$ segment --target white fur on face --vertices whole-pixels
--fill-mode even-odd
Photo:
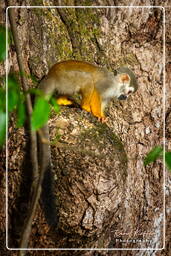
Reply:
[[[129,86],[131,85],[125,84],[125,88],[123,92],[124,95],[128,95],[134,92],[134,87]]]
[[[121,76],[122,75],[124,74],[119,74],[113,78],[113,86],[112,86],[107,90],[106,91],[104,95],[104,98],[110,98],[115,97],[117,98],[121,96],[122,95],[123,95],[127,96],[133,92],[134,92],[134,87],[131,87],[130,84],[130,80],[131,79],[122,81]]]

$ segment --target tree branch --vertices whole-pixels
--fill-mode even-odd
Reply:
[[[31,130],[31,123],[29,122],[30,126],[30,130],[31,146],[30,150],[32,167],[33,169],[33,178],[32,187],[31,189],[33,194],[31,202],[31,206],[26,220],[25,223],[21,237],[20,247],[25,249],[28,245],[31,229],[32,221],[35,214],[36,209],[38,201],[40,197],[40,193],[37,193],[39,181],[38,159],[37,152],[37,137],[36,132]],[[22,51],[21,49],[17,31],[17,25],[16,25],[14,9],[13,8],[9,8],[9,18],[14,41],[16,49],[17,59],[20,72],[21,84],[24,92],[26,92],[28,88],[26,79],[24,75],[24,69],[22,57]],[[28,113],[29,119],[31,121],[31,120],[32,108],[31,98],[29,94],[26,94],[26,108]],[[25,251],[20,251],[20,255],[25,255]],[[8,1],[8,6],[10,6],[10,1]],[[39,194],[35,197],[35,193]]]

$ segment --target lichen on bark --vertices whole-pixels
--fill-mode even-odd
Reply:
[[[57,225],[52,228],[56,236],[55,244],[60,248],[62,239],[67,238],[64,247],[99,247],[97,238],[106,232],[112,224],[117,226],[119,209],[122,209],[125,198],[125,186],[127,174],[127,157],[122,144],[118,137],[114,134],[106,124],[101,124],[93,118],[88,119],[84,118],[89,114],[81,113],[81,118],[79,109],[70,109],[66,108],[60,117],[56,117],[50,121],[51,133],[52,139],[55,134],[54,122],[58,118],[57,125],[58,133],[61,133],[59,148],[57,144],[52,146],[53,172],[55,179],[54,189],[57,200],[56,207]],[[48,220],[52,219],[51,210],[46,216]],[[44,196],[46,197],[48,193],[48,186]],[[104,238],[104,246],[107,242]],[[72,242],[67,239],[68,235]],[[43,209],[47,209],[46,204]]]

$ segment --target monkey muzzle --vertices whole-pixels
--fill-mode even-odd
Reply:
[[[127,96],[122,94],[123,95],[121,95],[117,98],[120,100],[126,100],[127,98]]]

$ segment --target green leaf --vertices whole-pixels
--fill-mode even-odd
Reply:
[[[171,152],[166,152],[165,155],[165,161],[167,166],[170,171],[171,169]]]
[[[0,27],[0,60],[1,62],[5,60],[6,56],[6,31],[5,27],[1,26]]]
[[[0,62],[4,61],[6,57],[6,29],[5,27],[1,25],[0,28]],[[8,31],[8,44],[12,43],[11,42],[11,34],[9,30]]]
[[[144,160],[144,164],[145,166],[152,162],[154,162],[160,155],[163,150],[160,146],[156,146],[158,147],[153,148],[147,155]]]
[[[6,126],[6,113],[1,111],[0,112],[0,146],[2,147],[3,144],[5,140]]]
[[[11,112],[16,106],[18,102],[19,98],[19,93],[18,95],[17,91],[13,90],[9,90],[8,95],[8,111]]]
[[[51,105],[53,106],[56,113],[59,113],[60,109],[60,107],[57,103],[55,98],[52,97],[50,100]]]
[[[0,111],[1,111],[5,112],[6,110],[6,94],[4,89],[2,88],[0,88]]]
[[[26,114],[24,102],[20,99],[19,103],[17,107],[17,125],[16,123],[17,127],[22,127],[24,123],[26,118]]]
[[[32,89],[27,90],[27,93],[38,96],[44,96],[44,94],[42,90],[34,88],[30,88]]]
[[[20,94],[18,81],[16,79],[13,75],[10,75],[8,79],[8,111],[10,111],[10,112],[14,109],[15,109],[18,103]]]
[[[42,97],[38,97],[36,100],[32,115],[31,120],[31,126],[33,130],[38,130],[40,128],[48,121],[50,112],[50,107],[47,100],[46,100]]]

